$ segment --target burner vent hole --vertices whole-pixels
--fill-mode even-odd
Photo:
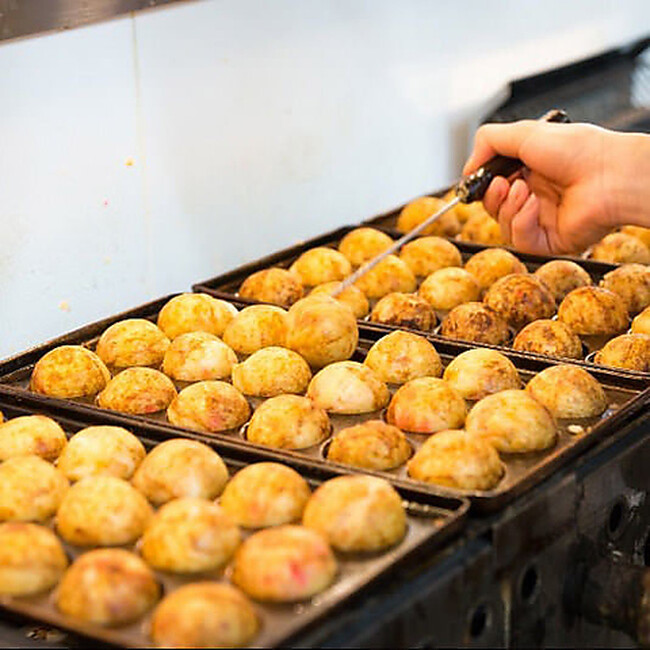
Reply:
[[[611,508],[607,524],[607,529],[610,537],[614,538],[619,536],[622,533],[628,518],[628,507],[625,499],[621,498],[615,502]]]
[[[490,622],[490,612],[486,604],[480,604],[473,611],[470,619],[469,630],[470,636],[473,638],[478,638],[483,635]]]
[[[540,581],[538,572],[535,566],[532,565],[527,568],[522,577],[520,584],[520,596],[522,601],[528,604],[533,602],[537,596],[539,591]]]

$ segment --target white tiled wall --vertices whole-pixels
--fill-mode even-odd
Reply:
[[[476,121],[507,81],[629,41],[650,31],[650,4],[647,0],[547,2],[388,0],[197,0],[73,31],[0,45],[0,358],[104,316],[203,279],[305,237],[367,217],[450,181],[457,173]]]

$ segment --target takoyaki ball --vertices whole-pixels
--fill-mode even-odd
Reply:
[[[628,225],[621,227],[620,232],[635,237],[644,243],[646,247],[650,248],[650,228]]]
[[[621,298],[629,314],[636,315],[650,305],[650,267],[640,264],[626,264],[614,270],[607,273],[600,282],[600,286],[612,291]]]
[[[465,264],[465,270],[472,274],[475,278],[480,286],[481,290],[485,291],[500,278],[513,274],[524,274],[528,272],[526,267],[513,253],[501,248],[489,248],[474,254]]]
[[[151,636],[158,647],[213,648],[231,648],[249,645],[255,636],[259,627],[259,621],[254,609],[249,601],[238,589],[226,584],[215,582],[197,582],[182,586],[168,594],[154,610],[151,623]]]
[[[447,382],[467,400],[472,401],[479,400],[491,394],[507,389],[520,388],[521,382],[518,372],[512,361],[498,351],[484,348],[476,348],[464,352],[455,357],[444,370],[443,379]]]
[[[64,474],[42,458],[33,455],[12,457],[0,464],[0,521],[29,521],[44,522],[54,515],[61,503],[69,487],[69,483]]]
[[[433,330],[437,322],[437,318],[433,307],[423,298],[415,293],[389,293],[377,302],[371,313],[370,320],[374,322],[427,331]]]
[[[588,286],[579,288],[572,291],[565,297],[558,309],[558,319],[565,324],[576,334],[580,336],[593,335],[612,335],[623,331],[628,327],[629,316],[625,306],[618,295],[601,287]]]
[[[594,361],[597,364],[614,367],[645,372],[650,372],[650,335],[639,333],[620,335],[619,336],[607,342],[605,346],[596,353]]]
[[[650,334],[650,307],[648,307],[636,316],[632,322],[631,328],[631,332],[634,333]]]
[[[583,355],[582,345],[579,337],[571,331],[569,327],[559,320],[540,319],[525,326],[516,336],[512,346],[514,350],[575,359],[581,359]]]
[[[414,200],[407,204],[400,212],[397,222],[396,227],[399,232],[405,233],[411,231],[446,204],[445,200],[438,197],[425,196]],[[421,234],[425,235],[448,236],[455,236],[460,230],[460,224],[456,215],[452,210],[443,215],[432,224],[427,227]]]
[[[142,494],[126,481],[112,476],[91,476],[83,479],[74,484],[66,493],[57,512],[56,525],[58,533],[69,543],[79,546],[117,546],[132,543],[140,537],[148,524],[153,514],[152,508]]]
[[[489,490],[496,486],[502,477],[504,470],[496,449],[488,442],[461,430],[445,430],[430,436],[409,462],[407,466],[408,475],[414,479],[450,488],[472,490]]]
[[[290,308],[287,319],[287,346],[302,356],[312,368],[320,368],[330,363],[350,358],[356,349],[359,334],[356,319],[350,309],[329,296],[316,295],[308,297],[296,303]]]
[[[518,330],[531,322],[539,319],[550,318],[556,311],[555,299],[546,286],[539,280],[532,275],[520,274],[511,274],[500,279],[489,288],[484,297],[485,304],[499,314],[511,327]]]
[[[174,425],[205,433],[225,431],[239,427],[247,421],[250,415],[250,406],[239,390],[232,385],[222,381],[203,381],[191,385],[183,389],[174,399],[167,410],[167,417],[170,423]]]
[[[157,326],[172,340],[178,336],[189,332],[202,331],[221,337],[230,321],[238,314],[237,309],[230,303],[202,293],[185,293],[170,299],[163,307],[158,315]]]
[[[232,373],[233,386],[246,395],[269,397],[287,393],[301,394],[305,392],[312,375],[309,365],[298,353],[285,348],[272,346],[259,350],[242,362],[234,367]]]
[[[431,434],[445,429],[460,428],[464,425],[467,410],[465,401],[461,395],[444,380],[431,377],[424,377],[409,381],[398,389],[392,398],[386,414],[387,421],[404,431],[416,433]]]
[[[534,274],[537,278],[543,282],[550,291],[557,303],[559,305],[566,295],[577,288],[592,285],[592,279],[585,269],[574,262],[567,260],[552,260],[539,267]]]
[[[510,339],[510,331],[506,322],[497,312],[480,302],[467,302],[454,307],[447,315],[442,322],[440,330],[441,335],[453,339],[469,341],[482,344],[503,345]]]
[[[59,424],[50,418],[42,415],[30,415],[13,418],[0,424],[0,461],[16,456],[29,455],[33,454],[53,462],[61,454],[67,443],[67,439],[65,433]]]
[[[160,597],[161,591],[160,586],[150,568],[135,554],[122,549],[95,549],[87,552],[78,557],[65,573],[55,594],[56,605],[62,613],[75,619],[103,626],[117,626],[126,624],[137,620],[153,607]]]
[[[337,571],[337,562],[328,543],[322,535],[304,526],[287,525],[265,529],[254,534],[241,545],[235,555],[232,574],[232,582],[253,598],[261,601],[280,602],[292,602],[306,599],[322,591],[332,583]]]
[[[317,247],[304,252],[294,261],[289,270],[303,286],[314,286],[327,282],[342,280],[353,271],[349,260],[340,252],[332,248],[326,247]]]
[[[361,290],[369,299],[378,299],[388,294],[396,292],[409,293],[415,291],[417,287],[417,279],[407,264],[395,255],[388,255],[376,265],[355,282],[355,286]]]
[[[274,267],[258,271],[247,277],[240,287],[238,292],[240,297],[260,302],[273,304],[287,309],[295,302],[303,297],[303,286],[294,274],[285,269]]]
[[[249,355],[264,347],[273,346],[285,346],[287,338],[287,312],[280,307],[268,305],[252,305],[241,310],[226,328],[222,340],[236,352],[245,355]]]
[[[205,332],[190,332],[176,337],[168,349],[165,355],[162,368],[164,373],[175,380],[190,382],[229,378],[233,367],[237,362],[237,357],[234,351],[216,336]]]
[[[127,430],[118,426],[100,426],[87,427],[79,431],[71,438],[58,459],[57,466],[70,481],[77,481],[88,476],[95,476],[99,475],[112,476],[126,480],[130,479],[135,471],[146,455],[146,451],[140,440]]]
[[[338,246],[338,250],[346,257],[353,266],[360,266],[381,253],[392,245],[393,241],[391,237],[385,233],[374,228],[368,227],[360,227],[349,232],[343,237]]]
[[[280,463],[268,462],[262,462],[249,465],[238,472],[227,484],[219,502],[225,513],[240,526],[247,528],[261,528],[291,523],[300,520],[305,506],[311,494],[308,484],[296,471]]]
[[[57,584],[68,565],[67,557],[59,539],[50,529],[36,524],[11,522],[0,524],[0,595],[11,596],[28,596],[49,590]]]
[[[432,236],[424,236],[409,242],[401,248],[399,256],[409,267],[415,276],[425,277],[442,268],[463,266],[460,251],[451,242],[440,237]]]
[[[502,391],[484,398],[471,409],[467,417],[466,428],[468,433],[492,444],[498,451],[508,453],[522,453],[547,449],[555,444],[557,437],[556,425],[552,415],[545,406],[533,398],[527,391],[514,389]]]
[[[208,446],[200,442],[186,439],[177,438],[164,441],[152,449],[139,466],[132,479],[133,486],[143,494],[155,505],[161,505],[173,499],[184,497],[193,497],[207,499],[214,499],[221,493],[228,479],[228,471],[220,456]]]
[[[73,345],[65,345],[56,348],[45,354],[36,364],[31,375],[30,390],[53,397],[70,398],[92,396],[104,389],[111,377],[109,370],[95,353],[81,346]]]
[[[396,468],[403,464],[411,456],[412,449],[403,433],[396,427],[379,420],[371,420],[341,430],[335,435],[329,445],[327,452],[328,460],[366,469],[385,470]]]
[[[338,302],[350,308],[356,318],[360,319],[366,316],[370,310],[369,301],[365,294],[355,285],[351,285],[345,289],[335,297]],[[322,294],[329,295],[341,285],[341,282],[337,281],[322,284],[317,286],[310,292],[309,296],[316,296]]]
[[[112,378],[105,388],[97,397],[97,403],[100,407],[131,414],[146,414],[161,411],[168,407],[177,394],[175,387],[171,380],[161,372],[152,368],[140,367],[132,367],[124,370]]]
[[[552,413],[555,418],[585,418],[600,415],[607,408],[607,399],[604,391],[597,380],[585,370],[576,366],[562,364],[548,367],[533,377],[526,386],[526,390],[539,402],[543,404]]]
[[[143,558],[151,566],[159,570],[175,573],[189,573],[216,570],[228,562],[241,542],[241,535],[238,527],[232,520],[219,506],[200,498],[180,498],[167,503],[158,510],[147,527],[142,538],[140,549]]]
[[[482,211],[471,216],[463,226],[458,238],[462,241],[471,242],[491,246],[502,246],[506,243],[503,239],[499,225],[487,212]]]
[[[371,368],[358,362],[348,361],[342,361],[328,365],[317,373],[312,379],[308,387],[307,396],[319,407],[331,413],[346,414],[357,414],[371,412],[382,408],[388,403],[390,396],[386,385]]]
[[[427,277],[419,287],[418,294],[428,302],[435,310],[444,311],[450,310],[463,303],[479,300],[480,287],[474,276],[464,269],[455,267],[448,267],[436,271]]]
[[[589,257],[594,260],[616,264],[625,263],[631,263],[650,264],[650,251],[646,245],[634,236],[621,232],[616,232],[605,236],[600,242],[593,246]]]
[[[170,343],[169,338],[153,323],[145,319],[134,318],[117,322],[103,332],[96,346],[96,353],[105,364],[120,368],[135,366],[160,366]]]
[[[326,412],[314,404],[309,398],[296,395],[279,395],[263,402],[255,411],[247,427],[246,436],[249,442],[282,449],[302,449],[317,445],[330,435],[330,423]]]
[[[482,201],[475,201],[470,203],[459,203],[452,209],[457,216],[460,223],[464,224],[472,217],[478,215],[485,215],[486,211]],[[447,202],[456,198],[455,190],[450,190],[444,197]]]
[[[415,378],[427,376],[439,377],[442,372],[442,363],[434,346],[424,337],[408,332],[394,331],[375,342],[367,353],[364,364],[372,369],[383,382],[397,384],[402,384]]]
[[[316,530],[325,537],[333,548],[345,552],[369,552],[383,550],[394,545],[403,539],[407,530],[406,514],[401,497],[385,479],[369,476],[357,475],[339,477],[326,481],[314,492],[305,509],[303,523],[306,527]]]

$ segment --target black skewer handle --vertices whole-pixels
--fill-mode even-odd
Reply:
[[[475,172],[463,178],[456,186],[455,193],[462,203],[468,203],[482,199],[492,180],[499,175],[508,178],[518,172],[524,167],[524,163],[516,158],[497,155],[488,161]],[[553,109],[545,114],[540,120],[548,122],[565,123],[571,122],[568,116],[563,110]]]

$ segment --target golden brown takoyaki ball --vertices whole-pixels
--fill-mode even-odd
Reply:
[[[459,222],[463,225],[472,217],[476,215],[486,215],[487,213],[483,204],[482,201],[476,201],[469,203],[459,203],[452,209],[458,218]],[[445,196],[445,201],[450,201],[454,199],[456,195],[454,190],[450,190]]]
[[[367,469],[382,470],[392,469],[401,465],[411,456],[412,449],[403,433],[396,427],[379,420],[371,420],[366,422],[340,430],[333,438],[328,447],[327,456],[329,460]]]
[[[606,273],[599,285],[617,294],[621,299],[630,315],[637,314],[650,305],[650,267],[640,264],[625,264],[614,270]]]
[[[69,398],[88,396],[94,395],[103,389],[111,378],[110,372],[98,356],[93,352],[81,346],[73,345],[65,345],[56,348],[47,353],[36,363],[31,376],[30,389],[35,392],[54,397]]]
[[[131,414],[145,414],[157,412],[167,408],[177,394],[174,384],[166,375],[155,369],[143,367],[132,367],[124,370],[112,378],[105,388],[97,397],[97,403],[100,407]]]
[[[385,233],[374,228],[368,227],[361,227],[350,231],[343,237],[338,246],[339,251],[346,257],[353,266],[360,266],[381,253],[392,245],[393,241],[391,237]]]
[[[360,363],[351,361],[343,361],[330,364],[318,372],[312,379],[308,387],[307,396],[319,407],[331,413],[346,414],[355,414],[371,412],[382,408],[388,403],[390,396],[386,385],[371,368]]]
[[[219,501],[222,508],[233,521],[245,528],[261,528],[291,523],[300,520],[305,506],[311,494],[308,484],[296,471],[279,463],[261,462],[249,465],[241,470],[228,482]]]
[[[221,493],[228,479],[228,471],[220,456],[208,446],[200,442],[186,439],[177,438],[164,441],[152,449],[139,466],[132,479],[133,486],[143,494],[155,505],[160,505],[176,498],[191,497],[213,499]]]
[[[159,570],[177,573],[189,573],[215,570],[228,562],[241,542],[241,535],[236,523],[218,506],[201,498],[180,498],[167,503],[158,510],[147,527],[142,538],[140,550],[145,561],[151,566]]]
[[[134,318],[124,320],[113,324],[103,332],[97,344],[96,353],[105,364],[120,368],[135,366],[159,366],[170,344],[168,337],[153,323],[145,319]]]
[[[493,310],[481,302],[468,302],[457,306],[450,311],[441,323],[440,335],[450,338],[484,344],[501,345],[506,344],[510,337],[510,331],[506,322]]]
[[[408,332],[394,331],[375,342],[367,353],[364,364],[371,368],[381,380],[387,383],[401,384],[416,378],[426,376],[440,377],[442,370],[442,363],[436,349],[428,340],[421,336]]]
[[[55,460],[66,446],[67,440],[65,433],[59,424],[50,418],[42,415],[30,415],[13,418],[0,424],[0,461],[16,456],[29,455],[33,454],[50,461]]]
[[[650,307],[648,307],[645,309],[633,319],[631,327],[631,332],[634,333],[650,334]]]
[[[176,337],[165,354],[162,368],[164,373],[173,379],[188,382],[229,378],[233,367],[237,362],[237,357],[234,351],[216,336],[205,332],[190,332]]]
[[[604,237],[600,242],[593,246],[589,257],[594,260],[618,264],[621,263],[631,263],[650,264],[650,251],[646,245],[634,236],[621,232],[615,232]]]
[[[407,531],[406,513],[400,496],[388,482],[381,478],[359,475],[338,477],[325,482],[314,492],[305,509],[303,523],[306,527],[316,530],[326,538],[333,548],[345,552],[369,552],[383,550],[394,545],[403,539]]]
[[[239,390],[230,384],[222,381],[203,381],[191,385],[183,389],[174,399],[167,410],[167,417],[170,423],[174,425],[205,433],[225,431],[239,427],[247,421],[250,415],[250,406]]]
[[[78,620],[104,626],[114,626],[123,625],[139,619],[155,604],[160,597],[161,589],[151,569],[135,554],[122,549],[96,549],[85,553],[76,559],[64,575],[55,596],[58,609],[65,615]]]
[[[488,395],[507,389],[520,388],[521,382],[518,372],[512,361],[498,351],[484,348],[476,348],[464,352],[455,357],[444,371],[443,378],[467,400],[473,401],[482,399]]]
[[[386,414],[387,421],[405,431],[416,433],[430,434],[445,429],[462,427],[465,421],[467,409],[466,404],[462,396],[444,380],[431,377],[424,377],[409,381],[397,390],[392,398]]]
[[[245,355],[249,355],[267,346],[285,346],[287,337],[287,312],[280,307],[268,305],[252,305],[241,310],[226,328],[222,340],[236,352]]]
[[[29,521],[44,522],[54,515],[61,503],[69,487],[68,481],[62,472],[57,469],[51,464],[36,455],[12,457],[0,464],[0,521]]]
[[[571,331],[569,327],[559,320],[540,319],[525,326],[516,336],[513,343],[513,349],[518,351],[529,352],[575,359],[580,359],[583,355],[582,345],[579,337]]]
[[[411,231],[446,204],[445,200],[438,197],[425,196],[414,200],[407,204],[401,211],[397,221],[396,227],[399,232],[405,233]],[[460,225],[458,218],[454,212],[451,211],[444,214],[421,233],[425,235],[448,236],[455,236],[460,230]]]
[[[134,435],[124,428],[116,426],[89,426],[77,432],[69,441],[57,461],[57,466],[70,481],[76,481],[88,476],[105,475],[129,480],[146,454],[144,446]]]
[[[202,331],[221,337],[227,325],[237,314],[237,309],[230,303],[202,293],[186,293],[174,297],[165,304],[158,315],[157,326],[172,340],[178,336],[189,332]]]
[[[304,252],[294,261],[289,270],[303,286],[315,286],[326,282],[339,281],[343,279],[352,272],[352,267],[349,261],[341,252],[329,247],[316,247]]]
[[[599,415],[607,408],[607,399],[604,391],[596,379],[585,370],[576,366],[562,364],[555,366],[550,366],[533,377],[526,386],[526,390],[539,402],[543,404],[552,413],[555,418],[585,418]]]
[[[459,240],[491,246],[502,246],[506,243],[503,239],[499,225],[487,212],[482,211],[471,216],[463,226],[459,235]]]
[[[514,329],[519,330],[527,324],[538,319],[549,318],[556,312],[556,303],[548,288],[538,279],[532,275],[520,274],[511,274],[500,279],[489,288],[484,297],[485,304],[499,314]]]
[[[60,541],[50,529],[36,524],[11,522],[0,524],[0,595],[17,596],[26,596],[46,591],[56,585],[68,565],[68,560]]]
[[[246,436],[250,442],[277,448],[292,449],[303,449],[318,444],[330,435],[330,423],[326,412],[314,404],[309,398],[296,395],[279,395],[263,402],[255,411],[247,427]]]
[[[635,237],[644,243],[648,247],[650,248],[650,228],[628,225],[621,227],[620,232]]]
[[[294,274],[285,269],[272,267],[255,272],[246,279],[239,288],[239,296],[245,298],[259,302],[270,303],[287,309],[295,302],[303,297],[303,288],[301,283]]]
[[[465,264],[465,269],[474,276],[482,290],[486,290],[495,282],[501,278],[511,274],[524,274],[528,272],[526,266],[511,252],[501,248],[490,248],[481,251],[472,256]]]
[[[550,291],[557,303],[559,305],[566,295],[574,289],[584,286],[588,286],[592,284],[592,279],[585,269],[574,262],[567,260],[553,260],[542,265],[535,271],[534,275],[545,284]]]
[[[594,362],[598,364],[631,370],[646,372],[650,372],[650,334],[634,333],[619,336],[607,342],[605,346],[595,354]]]
[[[553,417],[546,407],[536,400],[525,390],[511,389],[502,391],[484,398],[471,409],[467,417],[466,428],[468,433],[492,444],[498,451],[508,453],[522,453],[547,449],[555,444],[557,437],[556,425]]]
[[[259,627],[258,618],[253,607],[249,601],[238,589],[226,584],[215,582],[198,582],[185,585],[167,595],[154,610],[151,625],[151,634],[154,641],[159,647],[216,648],[234,648],[248,645],[254,638]]]
[[[356,320],[350,309],[329,296],[308,296],[294,304],[289,310],[287,320],[287,346],[302,356],[312,368],[320,368],[330,363],[350,358],[356,349],[359,334]]]
[[[232,574],[232,582],[253,598],[261,601],[282,602],[291,602],[306,599],[326,589],[333,581],[337,571],[337,562],[328,543],[322,535],[304,526],[286,525],[262,530],[249,537],[239,548],[235,555]]]
[[[305,392],[312,375],[309,365],[298,353],[285,348],[272,346],[259,350],[242,362],[234,367],[232,373],[233,385],[244,394],[263,397],[272,397],[280,394],[291,393],[301,394]]]
[[[370,320],[374,322],[427,331],[433,330],[437,322],[437,318],[433,307],[423,298],[416,294],[401,293],[397,292],[388,294],[377,302],[371,313]]]
[[[335,297],[338,302],[350,308],[357,319],[363,318],[370,311],[370,307],[368,299],[362,291],[354,285],[350,285]],[[316,296],[322,294],[331,295],[333,291],[341,285],[340,281],[321,284],[317,286],[310,292],[309,296]]]
[[[361,290],[369,299],[378,299],[388,294],[396,292],[410,293],[417,289],[417,281],[414,274],[405,262],[395,255],[388,255],[376,265],[355,282],[355,286]]]
[[[435,310],[444,311],[451,310],[459,304],[479,300],[480,288],[474,276],[462,268],[448,267],[436,271],[427,277],[419,287],[418,294],[428,302]]]
[[[56,525],[58,533],[69,543],[79,546],[117,546],[132,543],[140,537],[148,524],[153,514],[152,508],[143,495],[130,484],[122,479],[110,476],[91,476],[76,482],[66,493],[57,512]]]
[[[565,297],[558,309],[558,319],[565,324],[577,335],[609,335],[624,331],[628,327],[629,316],[625,306],[620,298],[612,292],[601,287],[588,286],[579,288],[572,291]]]
[[[410,241],[401,248],[399,256],[409,267],[415,276],[425,277],[442,268],[451,267],[461,267],[462,261],[460,251],[449,241],[440,237],[432,236],[426,236]]]

